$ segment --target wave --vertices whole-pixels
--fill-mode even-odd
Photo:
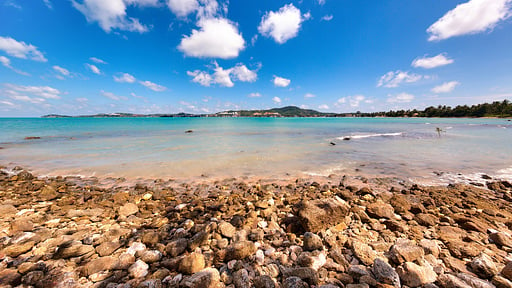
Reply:
[[[336,138],[339,140],[352,139],[360,139],[378,137],[386,137],[403,136],[404,134],[404,132],[397,132],[395,133],[383,133],[367,134],[363,134],[349,135]]]

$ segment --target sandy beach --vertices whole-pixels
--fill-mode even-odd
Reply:
[[[486,184],[424,187],[394,178],[374,178],[336,176],[288,181],[242,180],[232,179],[188,183],[175,181],[149,180],[133,185],[72,177],[39,177],[19,168],[0,172],[0,284],[6,287],[296,287],[512,287],[512,266],[510,256],[512,249],[512,209],[510,205],[512,186],[509,182],[485,178]]]

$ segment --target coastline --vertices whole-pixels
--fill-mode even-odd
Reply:
[[[36,177],[21,167],[10,173],[0,169],[0,284],[15,286],[20,284],[37,287],[333,287],[428,287],[453,287],[457,284],[484,287],[511,287],[512,267],[508,254],[512,251],[512,231],[511,182],[488,179],[484,187],[457,184],[425,187],[400,179],[335,176],[311,179],[231,179],[192,182],[149,180],[137,183],[102,183],[97,178],[57,177]]]

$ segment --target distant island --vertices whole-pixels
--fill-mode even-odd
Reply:
[[[149,114],[117,113],[73,116],[53,114],[45,115],[41,118],[76,118],[80,117],[87,118],[117,118],[140,117],[453,117],[471,117],[475,118],[484,117],[492,117],[505,118],[512,117],[512,103],[508,100],[491,102],[469,106],[465,105],[460,105],[453,108],[449,106],[428,107],[423,110],[399,110],[395,111],[366,113],[358,111],[353,113],[327,113],[309,109],[304,109],[294,106],[289,106],[264,110],[232,110],[219,112],[211,114],[194,114],[188,113],[166,114]]]

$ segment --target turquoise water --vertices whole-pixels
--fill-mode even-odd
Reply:
[[[137,178],[189,179],[199,177],[299,177],[304,175],[359,174],[394,176],[405,178],[435,178],[438,174],[449,175],[483,173],[507,179],[512,178],[512,122],[502,119],[347,118],[67,118],[53,119],[31,118],[0,118],[1,131],[0,140],[0,164],[8,166],[20,165],[45,175],[72,175]],[[24,140],[28,136],[42,137],[35,140]],[[440,137],[436,131],[437,126],[443,130]],[[193,134],[184,132],[193,129]]]

